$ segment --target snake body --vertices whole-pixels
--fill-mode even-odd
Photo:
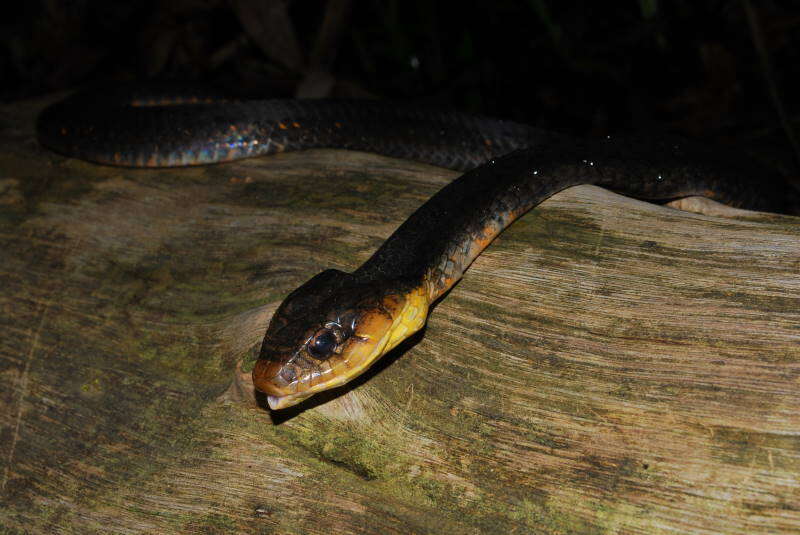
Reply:
[[[38,138],[43,145],[63,154],[102,164],[135,167],[166,167],[208,164],[276,153],[314,148],[339,148],[377,153],[459,170],[467,170],[517,149],[533,146],[549,135],[541,130],[509,121],[500,121],[463,113],[374,101],[288,100],[221,101],[203,96],[186,98],[179,95],[139,94],[110,89],[79,93],[47,108],[39,117],[37,128]]]
[[[764,186],[764,170],[746,161],[673,139],[617,138],[575,140],[520,124],[457,113],[375,102],[273,100],[269,101],[219,102],[140,100],[108,91],[80,94],[53,105],[41,114],[37,127],[40,142],[61,153],[99,163],[140,167],[206,164],[284,151],[322,147],[362,150],[468,171],[439,191],[404,222],[366,262],[352,273],[327,269],[289,294],[270,321],[253,374],[255,387],[267,394],[271,409],[281,409],[298,403],[314,394],[346,383],[425,324],[430,306],[454,285],[484,248],[514,220],[555,193],[577,184],[594,184],[640,199],[664,200],[700,194],[734,206],[767,211],[786,211],[782,194]]]

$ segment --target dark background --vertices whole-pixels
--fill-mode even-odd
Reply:
[[[432,0],[177,0],[173,1],[41,0],[22,3],[0,23],[0,100],[9,101],[75,88],[97,82],[140,80],[180,80],[219,85],[231,91],[260,96],[320,96],[383,98],[422,101],[519,121],[576,135],[668,131],[746,151],[796,185],[800,158],[793,131],[797,129],[800,58],[800,1],[631,0],[614,2],[542,0],[437,2]]]

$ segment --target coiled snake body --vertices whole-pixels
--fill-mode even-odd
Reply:
[[[461,114],[376,102],[271,100],[242,102],[150,101],[111,91],[78,94],[43,111],[38,121],[39,142],[63,154],[105,164],[156,167],[205,164],[277,152],[322,147],[361,150],[468,171],[432,197],[408,218],[363,265],[352,273],[326,269],[288,295],[270,322],[253,375],[255,387],[267,394],[272,410],[292,406],[318,392],[344,384],[425,324],[430,305],[458,281],[474,259],[515,219],[557,192],[577,184],[595,184],[626,195],[648,200],[665,200],[698,194],[739,207],[784,212],[782,195],[763,186],[763,170],[749,163],[676,140],[623,139],[575,140],[514,123]]]

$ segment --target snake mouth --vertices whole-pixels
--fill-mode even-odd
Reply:
[[[267,395],[267,401],[271,410],[277,410],[286,408],[298,404],[312,395],[303,393],[299,394],[281,396]]]

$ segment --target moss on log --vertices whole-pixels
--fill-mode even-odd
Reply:
[[[798,533],[800,526],[800,230],[797,219],[750,213],[736,219],[693,214],[632,200],[590,186],[568,189],[524,217],[496,241],[433,312],[424,335],[403,347],[357,384],[322,397],[276,419],[254,402],[246,371],[274,308],[291,289],[325,267],[351,270],[363,262],[407,215],[456,174],[427,166],[358,153],[317,151],[180,170],[134,170],[97,166],[56,156],[36,146],[31,124],[42,103],[0,108],[0,404],[0,523],[10,534],[55,532],[341,534],[540,533],[715,534]]]

